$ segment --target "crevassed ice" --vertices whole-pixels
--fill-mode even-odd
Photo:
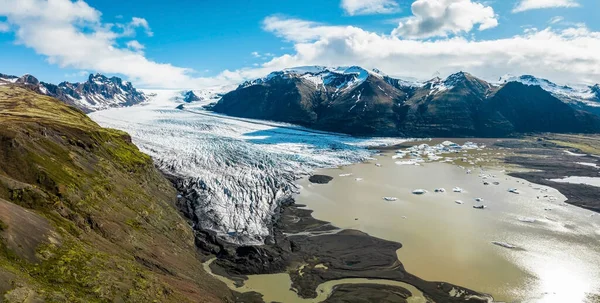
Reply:
[[[152,156],[157,166],[165,172],[183,177],[187,189],[197,197],[194,211],[202,228],[213,230],[229,241],[250,244],[261,244],[269,234],[273,214],[280,202],[287,198],[297,189],[294,183],[296,179],[316,168],[344,165],[365,160],[371,153],[366,146],[401,143],[401,139],[361,139],[340,135],[310,131],[293,125],[228,117],[210,113],[188,104],[186,111],[176,110],[178,91],[154,91],[148,103],[130,107],[110,109],[89,114],[91,118],[103,126],[120,129],[128,132],[140,150]]]

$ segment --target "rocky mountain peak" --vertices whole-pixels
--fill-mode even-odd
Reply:
[[[87,112],[104,109],[112,107],[129,106],[145,101],[146,97],[143,93],[136,90],[130,82],[124,81],[120,78],[116,77],[109,78],[99,73],[88,75],[87,81],[73,83],[65,81],[57,85],[40,81],[34,76],[27,74],[20,77],[0,75],[0,83],[14,83],[26,86],[31,89],[39,93],[54,97],[68,104]]]
[[[196,101],[201,101],[202,99],[196,95],[193,91],[188,91],[183,93],[183,101],[187,103],[190,103]]]
[[[17,79],[16,83],[30,85],[39,85],[40,83],[40,81],[35,77],[29,74],[25,74]]]

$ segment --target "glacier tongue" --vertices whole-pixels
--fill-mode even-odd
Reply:
[[[184,111],[176,109],[178,92],[170,91],[154,91],[148,103],[131,107],[110,109],[89,114],[91,118],[103,126],[124,130],[131,135],[134,143],[144,152],[152,156],[157,166],[165,172],[180,177],[186,190],[181,194],[195,198],[193,210],[202,228],[215,231],[227,241],[248,244],[261,244],[270,234],[273,215],[279,204],[297,190],[295,180],[317,168],[344,165],[365,160],[372,153],[364,147],[376,145],[387,145],[403,142],[399,139],[360,139],[341,135],[310,131],[296,126],[279,123],[234,118],[213,114],[191,104]]]

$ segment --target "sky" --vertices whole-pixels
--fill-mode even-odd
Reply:
[[[531,74],[564,84],[600,84],[600,0],[305,0],[301,1],[263,0],[174,0],[0,0],[0,73],[15,75],[31,74],[46,82],[84,81],[91,72],[119,76],[142,88],[196,88],[229,85],[264,76],[270,72],[289,67],[310,65],[345,66],[354,65],[378,69],[392,76],[425,80],[437,75],[445,76],[460,71],[466,71],[491,82],[506,74]]]

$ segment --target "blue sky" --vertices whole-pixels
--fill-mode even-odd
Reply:
[[[166,87],[182,87],[227,84],[262,75],[276,69],[305,64],[367,65],[397,76],[425,78],[437,71],[447,74],[459,70],[467,70],[488,79],[506,73],[537,73],[560,82],[600,82],[598,62],[584,52],[599,46],[600,21],[597,17],[600,0],[502,0],[490,1],[462,0],[395,0],[277,1],[272,0],[256,1],[241,0],[215,1],[94,0],[79,1],[57,0],[0,0],[0,73],[20,75],[30,73],[47,82],[78,81],[86,78],[85,74],[91,72],[120,75],[133,81],[139,86],[156,87],[167,82]],[[130,51],[125,43],[135,40],[145,48],[136,50],[141,57],[139,64],[128,67],[106,54],[94,58],[95,49],[90,45],[80,46],[75,43],[61,50],[56,44],[67,45],[74,40],[60,32],[74,29],[82,35],[98,32],[120,33],[127,25],[132,32],[125,35],[118,34],[107,40],[110,47]],[[450,20],[455,14],[439,15],[432,9],[419,16],[415,12],[415,2],[438,5],[447,12],[450,5],[460,2],[473,11]],[[524,35],[536,35],[528,38],[555,50],[546,54],[533,43],[521,54],[517,54],[521,44],[515,41],[498,42]],[[387,8],[371,11],[367,7],[352,13],[346,6],[370,2]],[[465,56],[439,51],[435,47],[445,48],[454,38],[463,42],[452,42],[452,46]],[[529,1],[540,7],[514,12],[520,1]],[[575,72],[567,66],[569,61],[586,63],[592,67],[579,66]],[[148,26],[128,25],[134,17],[144,19]],[[574,48],[557,55],[555,49],[577,44],[581,48]],[[488,41],[497,44],[482,52],[479,43]],[[434,31],[429,31],[424,26],[432,22],[441,26]],[[579,30],[577,37],[560,32],[568,29]],[[65,11],[64,16],[49,15],[50,10]],[[56,31],[44,32],[39,27],[56,27]],[[558,7],[545,7],[551,2],[564,2]],[[541,62],[515,62],[528,57]],[[408,53],[398,48],[413,47],[415,52]],[[297,33],[306,33],[314,30],[314,34],[304,37]],[[378,54],[379,46],[383,53],[393,51],[386,56]],[[372,50],[361,53],[360,45]],[[77,49],[87,51],[87,56],[77,53]],[[147,62],[170,65],[157,67]],[[274,24],[267,29],[267,18]],[[429,20],[419,24],[418,18]],[[406,23],[400,30],[399,23]],[[30,5],[24,10],[23,3]],[[424,58],[420,53],[429,53]],[[557,44],[556,39],[565,40]]]

